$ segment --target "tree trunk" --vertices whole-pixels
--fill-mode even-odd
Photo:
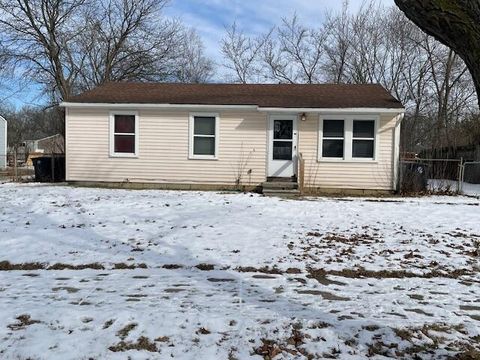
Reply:
[[[480,0],[395,0],[396,4],[406,15],[411,20],[418,26],[427,33],[451,48],[464,60],[472,75],[477,92],[478,101],[480,106]]]

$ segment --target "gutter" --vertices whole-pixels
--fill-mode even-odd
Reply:
[[[84,103],[66,102],[62,102],[58,105],[61,107],[70,108],[98,108],[121,109],[143,108],[144,109],[201,109],[210,110],[214,109],[237,110],[257,110],[259,106],[255,105],[222,105],[178,104],[159,104],[137,103]]]
[[[350,113],[356,114],[363,113],[375,114],[382,113],[393,113],[397,114],[405,112],[405,108],[372,108],[368,107],[346,108],[289,108],[267,107],[258,107],[258,111],[262,112],[287,113],[304,113],[313,112],[322,114],[323,113],[349,114]]]
[[[144,109],[167,109],[204,110],[249,110],[263,112],[286,113],[306,113],[310,112],[321,113],[339,113],[343,114],[350,113],[395,113],[397,114],[405,112],[405,108],[319,108],[296,108],[274,107],[261,107],[257,105],[210,105],[188,104],[156,104],[134,103],[87,103],[63,102],[58,105],[67,108],[98,108],[121,109],[143,108]]]

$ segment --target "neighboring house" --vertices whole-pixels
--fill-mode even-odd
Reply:
[[[0,116],[0,169],[2,169],[6,168],[7,164],[7,122],[4,118]]]
[[[64,139],[63,135],[59,134],[53,135],[36,140],[27,140],[24,144],[24,148],[27,154],[27,158],[26,163],[27,166],[33,166],[33,159],[44,156],[57,155],[64,155]]]
[[[32,159],[43,156],[47,156],[53,154],[64,155],[64,137],[60,134],[57,134],[35,140],[24,140],[21,145],[16,150],[17,166],[33,166]],[[9,155],[9,161],[13,167],[14,159],[14,148],[9,148],[7,152]]]
[[[32,153],[53,154],[51,153],[60,154],[64,154],[64,137],[60,134],[56,134],[50,136],[35,140],[26,140],[23,145],[28,153]]]
[[[279,189],[293,187],[287,181],[295,183],[300,174],[300,183],[307,191],[390,192],[396,189],[398,169],[400,125],[404,111],[403,105],[379,85],[306,85],[278,84],[265,85],[223,84],[109,83],[69,99],[62,104],[66,109],[66,180],[71,182],[90,183],[139,183],[139,187],[151,183],[161,188],[214,189],[272,187],[271,181],[280,181]]]

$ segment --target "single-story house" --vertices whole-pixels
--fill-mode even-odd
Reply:
[[[1,115],[0,118],[0,169],[2,169],[6,168],[7,164],[7,122]]]
[[[266,188],[282,191],[298,187],[309,192],[346,192],[350,193],[391,192],[396,190],[398,174],[400,125],[404,112],[404,106],[380,85],[328,85],[260,84],[179,84],[111,82],[71,98],[60,104],[66,109],[66,180],[75,183],[115,186],[120,183],[124,186],[194,189]]]

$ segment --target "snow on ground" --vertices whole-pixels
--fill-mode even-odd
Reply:
[[[429,179],[428,182],[428,190],[431,192],[445,192],[447,193],[452,192],[452,193],[457,191],[459,185],[458,181],[453,180],[441,179]],[[466,182],[460,183],[460,191],[463,195],[476,197],[480,197],[480,184],[474,184]]]
[[[463,182],[462,187],[462,193],[466,195],[480,197],[480,184],[473,184],[465,182]]]
[[[257,358],[294,359],[327,357],[341,359],[384,358],[389,356],[426,359],[448,357],[460,353],[478,356],[480,349],[480,205],[478,199],[463,197],[385,198],[379,199],[343,198],[309,198],[302,200],[285,200],[254,195],[205,192],[141,191],[94,189],[57,186],[0,184],[0,271],[0,307],[0,359],[163,359],[238,359]]]

